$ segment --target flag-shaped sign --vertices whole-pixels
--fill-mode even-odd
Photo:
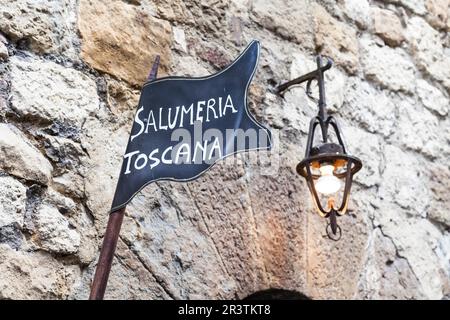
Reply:
[[[249,45],[232,64],[216,74],[198,78],[178,77],[167,77],[149,81],[144,84],[124,158],[112,206],[112,212],[124,207],[133,197],[138,192],[148,184],[157,180],[189,181],[197,178],[219,160],[229,155],[246,150],[267,150],[271,148],[271,135],[269,130],[255,120],[248,110],[247,103],[247,92],[258,63],[260,46],[258,41],[253,41]]]

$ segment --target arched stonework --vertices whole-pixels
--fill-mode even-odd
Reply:
[[[265,290],[257,291],[244,298],[243,300],[309,300],[310,298],[303,294],[296,291],[291,290],[277,289],[267,289]]]

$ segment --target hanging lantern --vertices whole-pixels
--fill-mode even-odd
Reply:
[[[319,92],[318,106],[319,110],[318,115],[311,119],[306,148],[305,157],[296,167],[298,174],[305,178],[317,211],[322,217],[329,218],[330,222],[326,230],[329,237],[334,240],[339,240],[341,236],[341,230],[337,223],[337,217],[345,214],[347,210],[353,175],[362,168],[362,161],[356,157],[349,155],[344,143],[340,129],[337,122],[333,116],[327,114],[324,83],[324,72],[332,67],[332,60],[328,58],[326,64],[322,66],[322,56],[317,56],[317,70],[311,72],[277,87],[280,93],[293,85],[307,81],[307,88],[306,92],[309,97],[315,100],[311,93],[311,84],[314,79],[318,82]],[[320,128],[321,139],[315,141],[315,135],[318,128]],[[331,129],[334,134],[329,135]]]

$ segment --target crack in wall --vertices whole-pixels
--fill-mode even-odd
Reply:
[[[170,195],[166,188],[161,185],[160,183],[156,182],[157,187],[158,186],[162,193],[169,202],[170,205],[174,208],[175,208],[176,213],[179,226],[181,225],[181,216],[185,217],[184,216],[180,207],[173,199]]]
[[[144,268],[146,270],[147,270],[157,283],[162,289],[171,299],[176,300],[177,298],[175,294],[168,288],[168,284],[165,281],[165,280],[158,276],[151,267],[147,265],[143,259],[142,259],[137,251],[133,249],[133,245],[128,244],[120,235],[119,238],[123,244],[125,244],[130,251],[134,255]],[[117,259],[117,252],[115,255]]]
[[[377,226],[375,226],[374,219],[376,218],[368,216],[372,224],[372,231],[379,229],[381,234],[391,242],[395,250],[395,253],[397,258],[405,260],[411,272],[414,276],[417,282],[417,283],[421,285],[419,278],[412,267],[412,266],[407,258],[407,257],[401,255],[397,246],[393,238],[384,232],[381,225]]]
[[[250,215],[251,219],[254,226],[254,235],[257,241],[256,242],[257,252],[259,257],[259,261],[260,259],[262,263],[262,268],[264,272],[264,276],[265,278],[266,284],[270,284],[270,275],[268,271],[265,259],[263,259],[263,254],[262,249],[260,243],[260,239],[258,225],[256,221],[256,220],[253,208],[253,201],[252,197],[250,193],[250,187],[248,179],[245,176],[244,179],[246,183],[247,188],[246,193],[250,202],[250,209],[249,207]],[[245,166],[247,170],[248,170],[248,166]],[[244,158],[243,154],[241,157]]]
[[[208,235],[214,247],[215,251],[221,262],[221,266],[224,272],[232,279],[231,274],[227,268],[219,249],[215,241],[211,231],[207,223],[202,211],[199,206],[195,198],[192,194],[192,189],[191,191],[190,187],[188,183],[186,188],[190,196],[191,200],[194,204],[196,208],[196,210],[199,214],[201,218],[203,223],[208,231]]]

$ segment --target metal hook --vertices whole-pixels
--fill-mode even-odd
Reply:
[[[318,104],[320,100],[312,95],[311,85],[313,80],[317,80],[315,79],[311,79],[307,81],[306,88],[305,92],[309,99],[311,99],[314,103]]]
[[[328,223],[326,228],[326,232],[329,239],[335,241],[339,241],[341,239],[342,235],[342,231],[340,226],[338,224],[337,226],[337,230],[336,234],[333,234],[330,229],[330,223]]]
[[[318,80],[319,74],[320,73],[322,73],[331,68],[333,64],[333,60],[327,56],[318,56],[318,59],[320,59],[320,65],[317,69],[299,77],[284,83],[278,86],[277,89],[278,94],[282,95],[282,93],[290,87],[294,85],[300,84],[306,81],[311,82],[310,80]],[[322,66],[322,59],[324,58],[327,60],[325,65]],[[308,83],[307,86],[308,88]]]

